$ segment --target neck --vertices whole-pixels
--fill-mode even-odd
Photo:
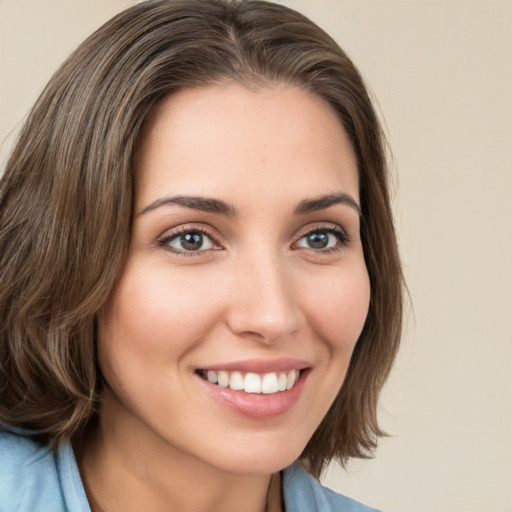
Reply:
[[[131,420],[123,421],[122,415],[103,414],[105,407],[100,414],[100,422],[76,448],[78,463],[92,512],[110,512],[115,509],[130,512],[149,510],[156,512],[219,512],[229,510],[243,510],[249,512],[278,512],[282,510],[281,485],[279,472],[273,475],[242,475],[221,470],[193,457],[155,435],[148,435],[146,427]],[[116,405],[109,404],[110,411]]]

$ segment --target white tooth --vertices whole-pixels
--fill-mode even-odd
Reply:
[[[218,376],[216,371],[210,371],[212,370],[208,371],[207,372],[207,380],[211,383],[217,383],[218,381]]]
[[[268,373],[263,376],[261,387],[261,392],[265,394],[270,394],[277,393],[278,389],[278,381],[276,373]]]
[[[236,371],[231,374],[231,376],[229,382],[229,387],[233,390],[240,390],[244,389],[244,380],[242,374]]]
[[[280,373],[278,380],[278,391],[285,391],[287,387],[287,377],[285,373]]]
[[[218,385],[222,387],[227,387],[229,384],[229,373],[224,371],[219,371],[218,374]]]
[[[286,389],[288,390],[292,388],[294,385],[296,381],[297,377],[297,370],[292,370],[288,373],[287,378],[287,385]]]
[[[247,393],[261,393],[261,379],[259,375],[254,373],[247,373],[244,379],[244,391]]]

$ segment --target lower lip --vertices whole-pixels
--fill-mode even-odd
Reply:
[[[304,388],[309,372],[308,370],[304,370],[292,388],[289,390],[272,394],[246,393],[242,391],[236,391],[213,384],[197,375],[197,378],[212,398],[224,406],[236,413],[250,418],[259,419],[271,419],[281,415],[288,411],[296,404],[300,397]]]

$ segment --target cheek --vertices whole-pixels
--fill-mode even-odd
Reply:
[[[349,268],[333,270],[332,275],[324,277],[319,285],[310,287],[306,294],[307,302],[305,309],[310,324],[331,352],[340,351],[350,357],[352,351],[363,328],[368,312],[370,296],[370,286],[368,274],[364,265]]]
[[[181,355],[201,342],[218,317],[222,306],[222,300],[212,283],[197,276],[192,279],[188,279],[187,273],[153,272],[149,269],[145,272],[132,272],[128,269],[116,289],[107,306],[98,319],[100,362],[103,368],[115,366],[116,373],[139,367],[145,362],[150,362],[158,367],[178,362]]]

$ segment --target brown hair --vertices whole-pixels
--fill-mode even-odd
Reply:
[[[343,51],[326,33],[302,15],[283,6],[256,0],[160,0],[139,4],[117,15],[88,38],[57,71],[33,107],[9,159],[0,184],[0,423],[31,430],[44,443],[56,443],[83,429],[95,413],[101,386],[95,355],[95,316],[107,299],[123,267],[130,238],[133,197],[132,161],[141,126],[157,100],[180,88],[207,85],[226,78],[247,85],[276,82],[299,86],[324,98],[332,105],[350,138],[358,159],[362,216],[361,237],[371,284],[371,303],[364,328],[356,346],[344,384],[332,406],[300,457],[304,464],[316,477],[333,457],[345,463],[349,457],[369,456],[381,434],[377,421],[377,399],[396,355],[401,332],[403,282],[390,206],[383,135],[360,74]]]

